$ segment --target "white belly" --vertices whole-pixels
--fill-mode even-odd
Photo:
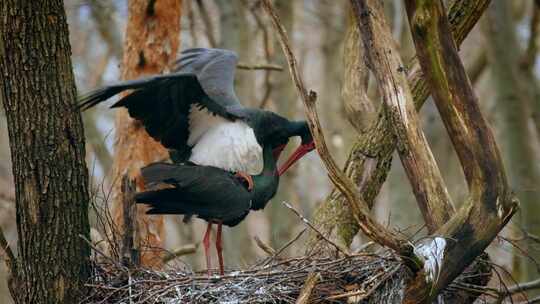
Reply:
[[[206,110],[202,110],[192,107],[189,118],[190,126],[190,135],[188,139],[188,145],[192,146],[192,153],[189,160],[194,163],[201,165],[206,165],[218,167],[230,171],[244,171],[251,175],[256,175],[260,173],[263,167],[262,150],[255,137],[253,130],[246,123],[239,121],[232,122],[216,115],[212,115]]]

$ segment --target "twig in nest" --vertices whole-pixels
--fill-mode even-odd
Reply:
[[[280,248],[270,257],[255,265],[253,266],[257,267],[262,265],[263,267],[271,263],[274,259],[278,258],[281,253],[300,238],[307,229],[307,228],[302,229],[297,235]]]
[[[400,238],[394,235],[383,226],[379,224],[371,218],[367,204],[363,199],[353,183],[338,167],[329,153],[315,107],[316,93],[312,91],[307,92],[297,67],[297,62],[292,52],[286,32],[277,15],[272,5],[270,0],[262,0],[263,6],[269,15],[278,34],[279,40],[288,62],[290,72],[298,92],[304,104],[306,114],[311,132],[313,136],[316,148],[328,172],[329,177],[333,183],[347,199],[354,217],[363,232],[369,237],[378,243],[393,249],[405,257],[407,261],[412,260],[411,267],[422,264],[420,258],[416,257],[412,247],[406,239]]]
[[[165,264],[178,257],[185,255],[192,254],[196,252],[198,246],[195,244],[188,244],[178,248],[171,252],[167,252],[167,253],[163,258],[162,260],[164,264]]]
[[[270,246],[262,241],[258,236],[255,236],[254,239],[258,247],[260,248],[270,256],[274,256],[276,253],[275,249],[274,249]]]
[[[288,203],[287,202],[283,202],[281,203],[292,211],[308,226],[323,239],[334,247],[340,252],[346,256],[350,256],[350,255],[345,248],[343,248],[329,239],[315,227],[293,207]]]
[[[354,291],[345,293],[338,295],[328,297],[327,300],[337,300],[343,298],[353,297],[355,303],[357,303],[367,298],[383,283],[395,274],[400,268],[399,266],[397,267],[391,271],[386,273],[381,280],[378,280],[370,289],[366,291],[361,289],[361,290]],[[384,274],[384,272],[382,272],[378,274]]]
[[[307,278],[301,291],[296,301],[296,304],[304,304],[309,303],[309,300],[314,287],[315,287],[317,283],[321,280],[321,276],[320,273],[310,273],[307,277]]]
[[[241,62],[237,63],[237,68],[241,69],[250,70],[268,70],[279,71],[283,71],[283,67],[279,65],[267,63],[256,63],[252,64]]]
[[[84,236],[80,234],[79,233],[79,237],[85,241],[88,245],[90,247],[97,253],[105,258],[120,269],[127,270],[127,268],[122,265],[109,256],[104,253],[99,249],[89,240]]]

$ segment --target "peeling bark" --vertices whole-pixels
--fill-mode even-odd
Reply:
[[[89,237],[88,209],[88,174],[85,162],[84,137],[80,113],[73,110],[76,98],[76,92],[70,57],[71,53],[68,37],[68,29],[63,2],[58,0],[36,1],[19,1],[7,0],[0,3],[0,75],[1,93],[8,125],[14,179],[16,188],[16,208],[18,236],[18,258],[11,270],[10,288],[16,303],[76,303],[82,296],[83,284],[90,274],[89,247],[78,235]]]
[[[148,74],[163,73],[176,57],[179,46],[179,39],[181,4],[181,0],[164,0],[160,1],[130,0],[128,8],[128,19],[123,57],[122,79],[133,79]],[[136,179],[138,191],[143,190],[143,183],[140,176],[140,168],[152,162],[168,159],[168,154],[166,149],[148,135],[142,125],[128,116],[127,110],[121,108],[116,115],[116,131],[115,152],[113,164],[113,179],[114,183],[113,198],[113,214],[118,224],[122,222],[122,197],[120,189],[120,177],[126,175],[131,179]],[[159,250],[162,246],[164,235],[163,216],[154,215],[150,216],[145,214],[146,206],[138,206],[138,230],[141,242],[141,264],[150,267],[160,267],[162,263],[162,254]]]

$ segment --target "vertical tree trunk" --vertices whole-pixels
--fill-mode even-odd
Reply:
[[[501,140],[504,159],[512,188],[520,200],[522,211],[520,217],[516,219],[520,227],[533,234],[537,235],[540,230],[540,222],[537,217],[540,210],[538,202],[539,193],[538,186],[540,179],[540,172],[536,166],[537,160],[534,136],[530,124],[532,115],[529,106],[534,104],[536,95],[534,94],[535,80],[526,70],[520,69],[521,55],[517,36],[517,27],[510,14],[512,3],[503,1],[494,3],[487,11],[484,26],[486,37],[489,47],[486,48],[495,89],[496,122],[498,126],[499,139]],[[514,274],[517,280],[528,281],[538,277],[538,272],[534,264],[524,258],[517,252]],[[538,262],[540,256],[539,251],[529,247],[528,254]]]
[[[179,45],[179,38],[181,7],[181,0],[162,0],[158,1],[146,0],[130,0],[128,6],[128,18],[123,58],[122,79],[133,79],[148,74],[162,73],[175,58]],[[126,174],[132,179],[137,179],[138,190],[142,190],[143,186],[140,176],[140,168],[150,163],[168,158],[167,150],[158,143],[148,136],[143,126],[129,117],[126,110],[120,110],[117,115],[116,122],[116,133],[115,152],[113,164],[114,192],[113,212],[117,223],[121,223],[122,215],[122,200],[119,182],[122,176]],[[161,263],[161,252],[158,248],[162,247],[164,233],[162,216],[148,216],[144,214],[147,207],[139,206],[138,211],[138,232],[140,236],[140,246],[144,248],[141,254],[141,265],[159,267]]]
[[[19,260],[11,270],[13,278],[11,288],[16,303],[75,303],[81,295],[81,289],[89,274],[89,247],[78,235],[88,236],[89,231],[88,216],[88,175],[84,158],[85,153],[81,118],[79,113],[73,110],[76,93],[70,58],[71,52],[68,37],[68,31],[63,2],[59,0],[35,1],[6,0],[1,2],[0,51],[0,80],[10,139],[10,144],[16,193],[17,224],[19,239],[18,248]]]

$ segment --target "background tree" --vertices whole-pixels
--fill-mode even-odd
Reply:
[[[79,236],[88,237],[89,230],[88,215],[88,175],[84,157],[85,151],[81,116],[74,108],[76,92],[70,57],[71,53],[65,12],[62,1],[49,0],[40,2],[30,1],[3,1],[0,7],[1,21],[0,67],[1,73],[2,95],[9,133],[13,172],[15,187],[18,239],[18,257],[14,255],[2,235],[2,247],[7,253],[5,262],[9,265],[11,294],[17,303],[75,303],[81,298],[83,284],[90,274],[89,247]]]
[[[144,0],[131,0],[128,4],[128,18],[122,65],[122,79],[133,79],[149,74],[163,73],[176,58],[179,45],[179,39],[181,8],[181,0],[148,1]],[[113,165],[114,188],[113,193],[113,213],[117,223],[122,222],[122,198],[119,182],[122,176],[126,175],[130,178],[137,180],[138,191],[144,189],[139,169],[147,164],[168,159],[168,151],[148,135],[143,126],[130,118],[126,109],[121,109],[116,116],[116,138]],[[163,242],[165,236],[163,216],[149,216],[145,214],[146,207],[138,205],[138,231],[141,253],[141,265],[161,267]]]

